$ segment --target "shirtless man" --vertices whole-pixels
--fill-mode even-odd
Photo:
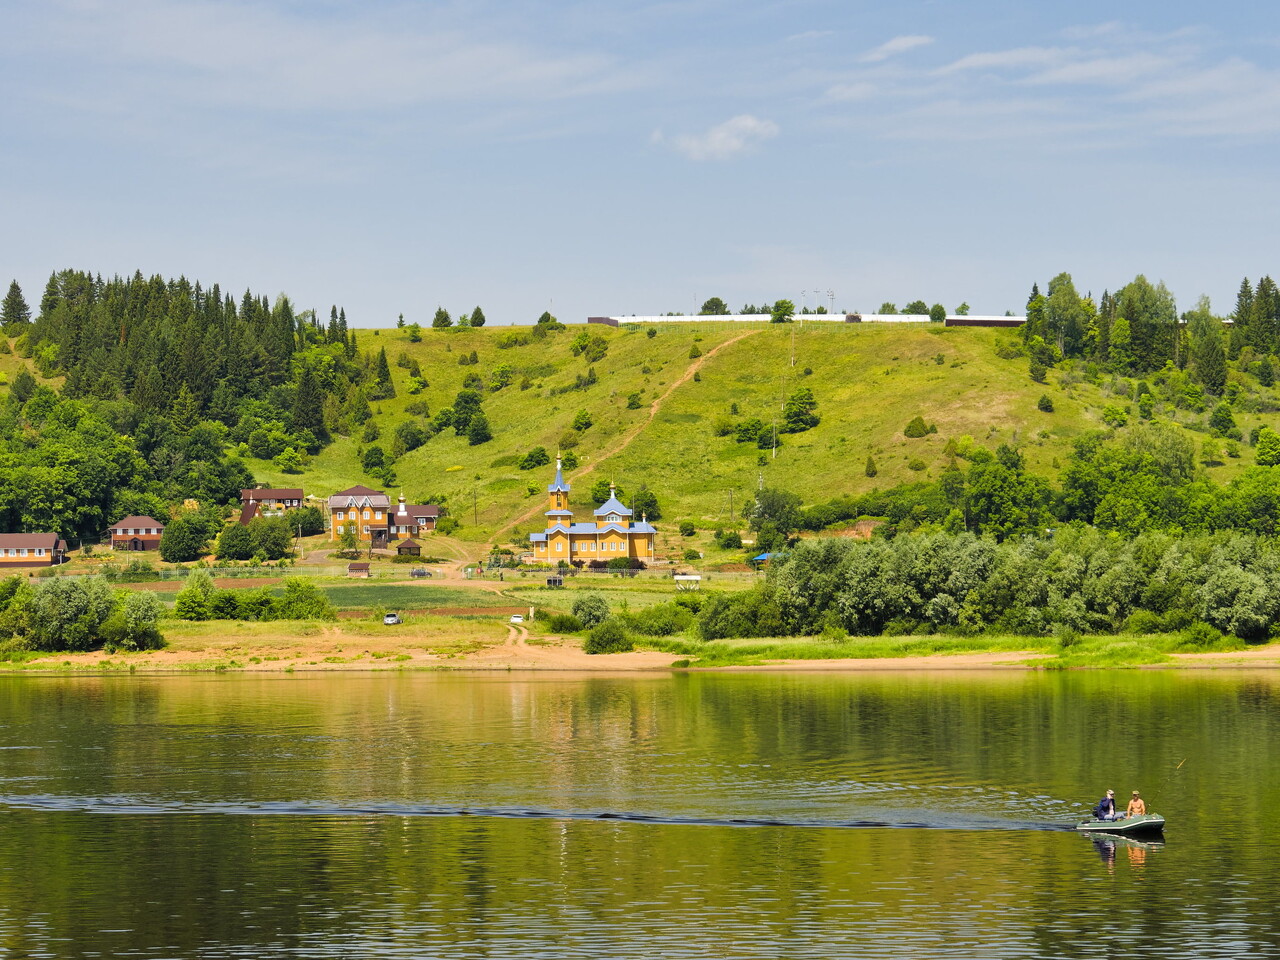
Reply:
[[[1138,816],[1144,816],[1146,813],[1145,801],[1140,797],[1139,791],[1134,790],[1126,810],[1126,818]]]

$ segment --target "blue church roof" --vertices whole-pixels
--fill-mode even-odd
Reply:
[[[599,508],[594,511],[594,515],[598,517],[612,513],[628,517],[632,515],[633,511],[623,505],[615,496],[611,495],[609,499]]]
[[[553,483],[548,486],[548,492],[569,492],[571,488],[569,484],[564,481],[562,474],[562,462],[560,458],[557,458],[556,465],[556,471]]]

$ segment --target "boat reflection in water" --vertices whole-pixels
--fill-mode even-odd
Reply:
[[[1165,845],[1164,839],[1149,839],[1141,840],[1119,835],[1092,832],[1083,834],[1089,838],[1103,863],[1107,866],[1108,872],[1114,872],[1118,854],[1123,849],[1129,865],[1132,869],[1139,870],[1145,866],[1148,854],[1162,849]]]

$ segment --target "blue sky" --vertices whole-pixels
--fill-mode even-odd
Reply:
[[[1115,289],[1140,272],[1167,283],[1185,310],[1204,292],[1226,313],[1242,276],[1275,272],[1280,124],[1280,14],[1268,6],[1238,3],[870,2],[711,0],[606,3],[161,0],[4,0],[0,51],[0,275],[17,278],[34,305],[49,271],[68,266],[109,274],[137,269],[293,297],[299,308],[344,305],[353,324],[371,327],[483,306],[492,323],[529,322],[548,307],[565,321],[601,314],[689,311],[714,294],[736,306],[784,298],[864,310],[918,298],[995,314],[1023,307],[1030,284],[1069,270],[1081,290]]]

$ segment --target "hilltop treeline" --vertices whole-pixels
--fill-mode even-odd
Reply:
[[[1115,293],[1105,291],[1096,303],[1091,296],[1080,296],[1069,273],[1061,273],[1049,282],[1046,293],[1033,284],[1026,311],[1027,321],[1021,330],[1024,341],[1032,347],[1032,359],[1048,365],[1065,358],[1081,358],[1100,362],[1123,374],[1143,374],[1160,370],[1168,364],[1192,370],[1213,394],[1221,393],[1226,381],[1225,359],[1244,360],[1246,366],[1280,351],[1280,290],[1268,275],[1254,284],[1243,278],[1230,319],[1230,332],[1224,336],[1222,320],[1213,314],[1206,298],[1201,298],[1194,308],[1179,315],[1174,298],[1162,282],[1154,285],[1141,275]],[[1269,369],[1264,378],[1274,378]]]

